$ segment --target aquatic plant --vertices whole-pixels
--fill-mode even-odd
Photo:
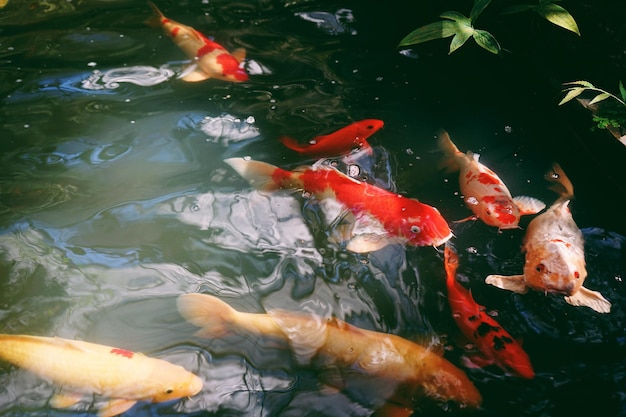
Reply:
[[[425,25],[414,30],[401,40],[397,47],[404,47],[426,42],[432,40],[453,36],[448,54],[452,53],[462,46],[471,37],[482,48],[494,54],[500,54],[502,49],[494,36],[488,31],[474,27],[474,23],[479,16],[491,2],[491,0],[474,0],[473,6],[468,17],[457,11],[444,11],[440,16],[443,20]],[[501,11],[501,14],[510,14],[528,11],[532,11],[554,24],[575,33],[580,36],[580,32],[576,22],[569,12],[555,3],[560,0],[540,0],[538,4],[522,4],[509,7]]]

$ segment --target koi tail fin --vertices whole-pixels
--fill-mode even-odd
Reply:
[[[158,7],[152,2],[148,0],[148,4],[151,8],[153,12],[153,15],[144,21],[145,24],[151,27],[160,27],[162,21],[165,17]]]
[[[177,300],[177,307],[180,315],[192,324],[201,328],[195,335],[206,338],[218,338],[223,336],[228,333],[230,328],[235,320],[238,312],[226,303],[215,297],[210,295],[195,293],[181,294]]]
[[[550,171],[546,175],[546,179],[554,184],[548,188],[559,194],[560,198],[564,200],[568,200],[574,198],[574,192],[573,185],[559,164],[555,163]]]
[[[292,150],[297,152],[301,152],[302,151],[302,147],[301,146],[296,139],[293,138],[288,136],[283,136],[279,138],[280,142],[286,147]]]
[[[241,158],[230,158],[223,161],[230,166],[242,177],[248,181],[251,186],[257,189],[265,191],[272,191],[284,188],[301,188],[301,184],[298,183],[297,176],[290,172],[277,167],[268,163]]]
[[[437,135],[437,142],[440,149],[445,155],[445,158],[441,161],[440,166],[441,170],[445,168],[447,172],[451,172],[458,171],[460,168],[456,155],[461,154],[460,150],[457,147],[452,141],[449,135],[446,130],[440,129]]]

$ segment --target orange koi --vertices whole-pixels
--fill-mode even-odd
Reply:
[[[384,123],[382,120],[374,119],[366,119],[352,123],[330,134],[318,136],[310,140],[307,145],[302,145],[292,138],[287,136],[280,137],[280,140],[285,146],[303,155],[315,157],[326,157],[341,156],[349,153],[356,149],[371,155],[373,151],[367,140],[372,135],[383,127]]]
[[[174,42],[193,62],[180,76],[184,81],[193,82],[203,81],[209,78],[214,78],[234,82],[243,82],[248,80],[248,75],[241,65],[245,57],[245,49],[241,48],[230,53],[221,45],[209,39],[193,28],[174,21],[164,16],[154,3],[149,2],[155,16],[154,20],[160,25],[165,33],[172,38]]]
[[[535,218],[529,223],[524,239],[522,250],[525,254],[525,263],[522,275],[505,276],[501,275],[489,275],[484,282],[500,288],[524,294],[530,289],[546,293],[563,294],[567,303],[576,306],[587,306],[600,313],[609,313],[611,305],[599,292],[582,287],[587,275],[584,248],[584,239],[571,214],[569,203],[573,197],[573,185],[560,166],[556,163],[545,178],[553,183],[552,189],[561,195],[548,210]]]
[[[519,220],[521,215],[536,214],[545,208],[545,204],[537,199],[525,196],[512,197],[510,192],[501,179],[490,169],[478,161],[479,155],[469,151],[465,154],[461,152],[452,141],[446,131],[442,130],[438,133],[438,143],[440,148],[446,155],[445,163],[451,171],[459,171],[459,185],[467,207],[480,219],[486,224],[501,229],[510,229],[518,227]]]
[[[465,337],[478,348],[481,353],[492,363],[494,363],[507,372],[520,377],[530,379],[534,378],[534,370],[527,354],[518,342],[492,317],[485,313],[485,308],[475,302],[470,292],[461,285],[456,279],[456,273],[458,266],[458,256],[448,244],[444,250],[444,264],[447,277],[446,282],[449,303],[454,320]]]
[[[204,294],[193,293],[180,295],[177,301],[178,310],[187,321],[201,328],[196,334],[204,338],[218,338],[230,333],[250,334],[259,337],[267,337],[288,344],[299,365],[312,365],[323,371],[327,370],[338,371],[343,378],[330,378],[326,383],[339,389],[351,389],[350,378],[357,378],[359,382],[358,388],[363,388],[363,377],[377,381],[375,395],[385,401],[377,411],[378,416],[410,416],[417,399],[425,397],[439,403],[452,402],[463,408],[474,409],[481,405],[482,399],[479,392],[463,371],[438,354],[427,348],[397,336],[358,328],[338,319],[281,310],[271,310],[267,314],[239,312],[216,297]]]
[[[163,360],[149,357],[123,349],[80,341],[64,339],[23,335],[0,335],[0,359],[21,367],[61,387],[63,392],[54,396],[50,403],[54,408],[65,408],[79,402],[84,395],[98,395],[111,399],[98,413],[98,417],[111,417],[126,411],[139,401],[164,402],[195,395],[202,389],[203,384],[201,379],[182,367]]]
[[[351,178],[335,169],[321,165],[305,168],[300,171],[288,171],[263,162],[237,158],[224,160],[229,165],[253,186],[259,189],[267,191],[282,189],[299,189],[304,190],[319,199],[332,199],[345,207],[346,213],[354,216],[354,225],[347,249],[356,252],[364,252],[376,250],[393,243],[397,243],[418,246],[440,246],[452,237],[452,233],[446,221],[437,209],[414,199],[408,198],[364,182]],[[355,223],[371,225],[368,232],[359,234],[355,233],[357,228]]]

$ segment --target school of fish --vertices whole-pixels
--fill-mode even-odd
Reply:
[[[389,245],[444,247],[442,268],[450,313],[458,330],[479,353],[470,361],[474,366],[497,365],[506,375],[531,380],[535,375],[531,360],[518,341],[501,326],[457,279],[459,257],[450,244],[454,237],[448,220],[434,206],[351,177],[328,163],[328,159],[345,157],[356,152],[373,158],[373,149],[368,140],[385,125],[380,119],[362,119],[330,133],[322,133],[305,143],[287,136],[278,137],[280,143],[303,158],[318,162],[292,170],[248,158],[229,158],[223,162],[260,192],[301,191],[321,202],[331,201],[340,206],[340,221],[331,224],[346,226],[342,243],[348,251],[361,253],[379,250]],[[190,293],[177,296],[177,308],[183,318],[199,328],[197,337],[214,339],[230,334],[241,334],[274,340],[290,351],[298,364],[317,368],[322,382],[341,390],[350,390],[352,380],[356,377],[355,390],[367,390],[364,379],[377,389],[363,393],[378,398],[376,416],[411,416],[417,402],[426,399],[443,404],[451,402],[462,408],[475,409],[482,405],[481,394],[462,368],[447,359],[434,346],[418,344],[398,336],[359,328],[338,319],[276,309],[260,313],[237,311],[221,299],[209,294]],[[48,402],[54,408],[70,407],[82,401],[98,398],[98,417],[109,417],[123,413],[139,402],[167,402],[193,396],[202,391],[203,381],[199,376],[173,363],[120,348],[58,337],[0,334],[0,360],[31,372],[59,389]],[[530,289],[548,294],[562,295],[571,306],[586,306],[599,313],[609,313],[611,304],[603,295],[582,286],[587,275],[582,234],[572,217],[569,204],[574,195],[572,183],[559,165],[555,164],[547,175],[559,197],[547,210],[530,221],[523,240],[525,259],[523,275],[489,275],[484,283],[521,294]],[[460,192],[474,219],[504,231],[519,227],[520,216],[540,213],[546,207],[543,202],[528,196],[513,197],[502,179],[492,170],[480,162],[477,154],[460,152],[445,130],[437,133],[437,144],[442,154],[440,166],[450,172],[458,172]],[[153,14],[152,23],[160,27],[191,61],[178,77],[187,82],[200,82],[211,78],[231,82],[248,82],[250,78],[244,67],[246,53],[242,47],[231,52],[193,28],[169,19],[150,1]],[[342,376],[323,380],[324,372],[329,370]]]

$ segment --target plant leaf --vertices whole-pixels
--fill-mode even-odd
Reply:
[[[472,34],[473,37],[477,44],[488,51],[495,54],[499,54],[501,49],[499,44],[495,38],[488,32],[483,30],[475,29]]]
[[[579,95],[584,91],[585,91],[585,88],[579,87],[575,87],[577,88],[571,88],[565,96],[557,105],[561,105],[568,102]]]
[[[455,35],[457,31],[457,23],[450,21],[438,21],[418,28],[414,30],[402,39],[398,45],[398,47],[413,45],[437,39],[449,37]]]
[[[603,93],[599,94],[595,97],[588,103],[590,105],[599,102],[608,98],[612,96],[611,95],[610,93]]]
[[[565,85],[582,86],[588,88],[595,89],[595,86],[591,83],[587,81],[581,80],[577,81],[575,81],[564,83],[562,84]]]
[[[454,36],[451,42],[449,52],[448,54],[451,54],[460,47],[472,36],[473,30],[470,31],[466,30],[461,30]]]
[[[536,8],[536,6],[535,5],[525,4],[521,5],[517,5],[511,6],[505,9],[500,13],[502,14],[511,14],[532,10]]]
[[[476,19],[489,4],[492,0],[474,0],[474,4],[471,10],[470,15],[470,21],[473,23]]]
[[[580,32],[576,22],[569,12],[560,6],[552,3],[541,4],[534,9],[537,13],[552,23],[563,28],[573,32],[580,36]]]
[[[624,88],[624,86],[621,80],[619,82],[619,87],[620,93],[622,100],[626,102],[626,88]]]
[[[463,25],[471,26],[471,22],[469,18],[462,14],[458,12],[454,11],[447,11],[442,13],[439,17],[451,20]]]

